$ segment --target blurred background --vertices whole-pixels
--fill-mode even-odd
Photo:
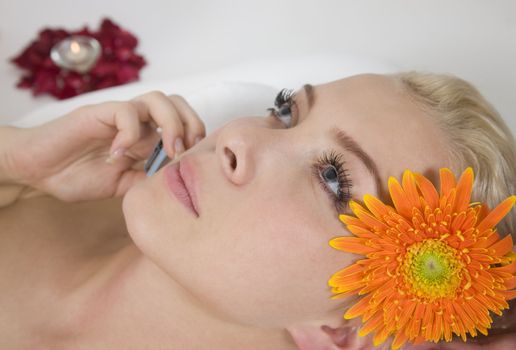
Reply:
[[[0,0],[0,116],[13,117],[21,115],[56,100],[49,97],[32,97],[30,91],[14,88],[22,72],[7,61],[33,40],[42,27],[63,27],[70,30],[78,29],[84,25],[96,30],[102,18],[108,16],[141,39],[137,51],[145,57],[148,63],[141,72],[141,81],[148,82],[208,71],[255,59],[321,53],[342,52],[363,55],[397,65],[402,69],[413,69],[455,74],[473,83],[498,110],[516,134],[516,0],[363,0],[359,1],[337,0],[304,1],[292,0],[231,1],[227,0],[207,1],[195,0],[183,1],[149,0],[143,1],[99,0],[77,1],[54,0],[38,1],[20,0],[16,1]]]

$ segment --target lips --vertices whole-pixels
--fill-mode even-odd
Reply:
[[[178,162],[171,164],[164,169],[164,175],[167,186],[173,196],[178,200],[198,218],[199,214],[195,194],[195,184],[193,176],[192,166],[186,159],[182,159],[181,162]]]

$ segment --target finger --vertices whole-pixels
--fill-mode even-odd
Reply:
[[[110,149],[110,156],[106,161],[111,164],[116,160],[124,156],[138,160],[146,157],[160,137],[155,131],[151,122],[144,122],[140,121],[151,117],[142,117],[134,104],[127,102],[108,102],[92,106],[89,114],[94,116],[99,120],[113,129],[113,135],[108,137],[113,138]],[[96,133],[95,137],[101,136]]]
[[[164,146],[168,156],[173,159],[176,153],[180,153],[184,151],[184,127],[181,118],[172,101],[167,96],[160,92],[151,92],[135,98],[131,101],[138,109],[140,114],[144,119],[149,118],[155,121],[158,126],[162,128],[162,135]]]
[[[140,122],[140,138],[138,142],[134,144],[125,152],[124,156],[131,158],[136,161],[145,160],[153,150],[156,144],[161,137],[159,133],[147,123]]]
[[[199,140],[205,137],[206,132],[204,123],[193,108],[189,104],[182,96],[176,95],[170,95],[169,98],[171,99],[179,113],[184,125],[185,129],[185,139],[187,147],[188,148],[192,147],[196,142],[196,140]]]
[[[110,154],[119,157],[129,148],[139,140],[141,136],[141,127],[137,109],[132,104],[125,102],[110,102],[97,106],[108,113],[102,113],[97,115],[101,121],[106,122],[117,129],[117,133],[112,143],[110,150]],[[113,111],[112,113],[108,112]]]

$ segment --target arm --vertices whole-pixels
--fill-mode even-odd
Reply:
[[[44,195],[66,202],[88,201],[122,196],[136,183],[147,177],[141,164],[151,153],[161,136],[155,131],[158,126],[162,129],[164,146],[170,159],[174,159],[176,154],[175,143],[179,153],[193,146],[197,138],[205,135],[203,122],[183,98],[177,95],[167,96],[159,92],[151,92],[125,102],[108,102],[81,107],[61,117],[31,128],[0,127],[0,207],[11,204],[17,200]]]
[[[12,153],[12,148],[16,146],[16,141],[22,131],[21,129],[9,126],[0,126],[0,208],[8,206],[14,203],[20,196],[25,187],[24,185],[17,183],[14,177]]]

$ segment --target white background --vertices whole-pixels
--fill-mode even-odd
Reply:
[[[492,102],[516,133],[516,0],[421,0],[303,1],[299,0],[223,1],[182,1],[148,0],[135,2],[128,0],[96,0],[82,1],[60,0],[31,1],[27,0],[0,0],[0,115],[10,118],[24,114],[34,108],[48,103],[53,100],[45,97],[34,99],[27,90],[17,90],[14,86],[21,73],[6,60],[18,53],[36,34],[39,29],[48,26],[61,26],[67,29],[74,29],[86,24],[96,30],[102,17],[107,15],[140,37],[139,51],[147,58],[149,64],[142,72],[142,81],[158,80],[214,69],[255,58],[323,52],[346,52],[374,57],[389,61],[403,68],[455,74],[472,82]]]

